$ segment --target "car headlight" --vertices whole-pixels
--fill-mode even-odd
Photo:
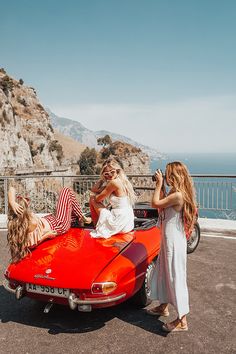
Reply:
[[[91,292],[94,294],[102,294],[106,295],[111,293],[112,292],[117,288],[117,284],[114,282],[104,282],[100,283],[93,283],[91,288]]]

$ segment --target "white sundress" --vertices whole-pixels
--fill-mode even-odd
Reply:
[[[132,206],[127,196],[119,197],[112,195],[109,202],[112,208],[111,211],[105,208],[101,210],[98,221],[96,227],[94,231],[90,232],[90,235],[95,238],[108,238],[115,234],[120,233],[126,233],[131,231],[134,227],[134,215]]]
[[[189,312],[189,299],[186,276],[187,277],[186,271],[187,253],[187,242],[182,219],[182,211],[178,212],[172,207],[164,209],[161,224],[161,234],[162,232],[161,248],[151,282],[151,300],[159,300],[160,303],[169,303],[173,305],[178,313],[179,318],[185,315]]]

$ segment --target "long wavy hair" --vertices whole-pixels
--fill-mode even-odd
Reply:
[[[127,195],[130,201],[131,205],[135,205],[134,204],[136,200],[136,196],[132,185],[125,173],[122,167],[123,167],[122,163],[118,162],[118,159],[114,157],[110,158],[109,158],[103,163],[101,171],[101,178],[103,178],[103,173],[106,167],[107,168],[108,167],[113,169],[117,171],[118,177],[121,181],[123,185]]]
[[[186,234],[188,235],[192,232],[196,218],[196,213],[197,209],[195,191],[193,181],[186,166],[182,162],[177,161],[169,163],[166,167],[165,176],[167,184],[172,188],[170,192],[181,192],[183,197],[184,202],[183,207],[183,221],[185,229]]]
[[[24,210],[22,214],[20,215],[15,214],[10,205],[8,209],[8,231],[7,238],[10,251],[11,255],[11,260],[13,263],[17,262],[23,258],[31,252],[27,246],[28,240],[28,232],[31,213],[28,206],[28,202],[23,198],[17,200],[18,204],[22,206]]]

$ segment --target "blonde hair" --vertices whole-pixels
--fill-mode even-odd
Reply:
[[[104,171],[107,167],[115,169],[118,175],[118,177],[121,181],[123,185],[127,195],[130,201],[131,205],[135,205],[134,204],[136,200],[136,196],[133,187],[125,173],[122,167],[120,162],[114,157],[108,159],[103,163],[101,171],[101,177],[103,177],[103,173]]]
[[[8,232],[7,237],[8,243],[10,250],[11,256],[11,260],[13,263],[17,262],[23,258],[31,252],[27,246],[28,240],[28,233],[29,225],[31,214],[30,210],[29,210],[27,201],[23,198],[17,200],[17,203],[22,206],[24,210],[22,214],[20,215],[15,214],[10,205],[8,209]]]
[[[182,162],[177,161],[168,163],[166,167],[165,176],[167,184],[171,186],[173,192],[181,192],[183,197],[184,202],[183,207],[183,221],[186,233],[189,234],[193,229],[196,218],[196,213],[197,207],[196,203],[195,190],[194,186],[193,181],[186,166]]]

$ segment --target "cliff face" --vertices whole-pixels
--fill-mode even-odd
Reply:
[[[7,173],[7,171],[12,170],[16,172],[21,169],[25,170],[48,169],[53,170],[60,166],[63,161],[63,151],[61,145],[55,140],[52,126],[51,126],[48,114],[41,105],[33,88],[24,86],[22,80],[17,81],[7,75],[4,69],[0,69],[0,139],[1,143],[0,166],[0,170]]]

